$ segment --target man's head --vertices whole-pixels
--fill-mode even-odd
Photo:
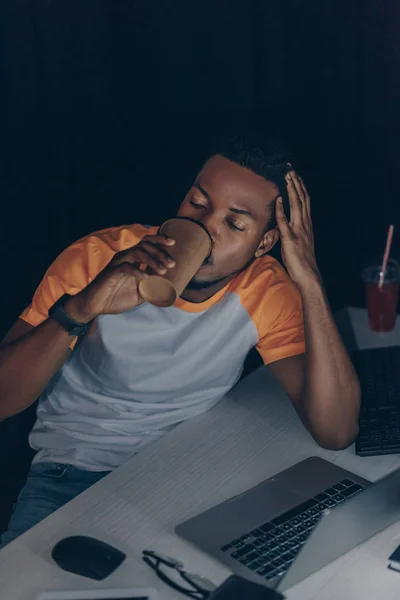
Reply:
[[[254,135],[239,135],[235,134],[220,139],[213,149],[186,196],[177,215],[197,219],[208,229],[213,241],[213,249],[210,259],[203,265],[187,288],[197,290],[206,289],[223,282],[227,282],[255,259],[269,252],[280,236],[276,226],[275,211],[276,201],[279,196],[283,196],[284,206],[287,201],[285,174],[290,170],[289,157],[275,144],[257,140]]]

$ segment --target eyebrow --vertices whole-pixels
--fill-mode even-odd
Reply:
[[[234,213],[246,216],[252,219],[256,220],[256,219],[255,215],[248,210],[231,207],[230,206],[229,210]],[[195,182],[194,185],[205,197],[207,200],[211,201],[211,198],[208,192],[197,182]]]
[[[246,216],[250,218],[255,219],[255,216],[249,211],[244,209],[240,209],[231,207],[228,209],[232,212]]]
[[[211,201],[211,198],[207,191],[196,181],[194,184],[194,187],[198,188],[201,193],[207,198],[207,200]]]

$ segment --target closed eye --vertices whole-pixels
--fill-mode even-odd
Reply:
[[[228,225],[233,229],[236,231],[243,232],[245,231],[245,228],[241,225],[237,225],[231,221],[228,221]]]
[[[197,209],[203,208],[207,208],[206,207],[203,203],[197,202],[195,202],[192,198],[189,202],[191,205]]]

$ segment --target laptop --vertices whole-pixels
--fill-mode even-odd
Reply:
[[[178,535],[216,558],[237,574],[272,588],[287,589],[400,519],[400,469],[374,484],[319,457],[311,457],[260,483],[255,487],[216,506],[178,525],[175,530]]]

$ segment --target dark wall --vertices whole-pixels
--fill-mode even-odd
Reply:
[[[95,229],[137,221],[157,223],[174,212],[195,173],[204,143],[210,134],[233,122],[251,122],[280,131],[293,147],[311,193],[319,262],[333,307],[364,302],[358,273],[367,257],[382,254],[388,223],[399,221],[398,174],[400,30],[399,5],[376,0],[238,1],[217,0],[127,1],[84,0],[56,2],[36,0],[3,0],[0,16],[2,42],[0,68],[2,131],[1,195],[2,233],[0,242],[3,271],[1,279],[0,333],[6,330],[28,302],[49,263],[69,243]],[[394,252],[400,259],[400,235],[395,234]]]

